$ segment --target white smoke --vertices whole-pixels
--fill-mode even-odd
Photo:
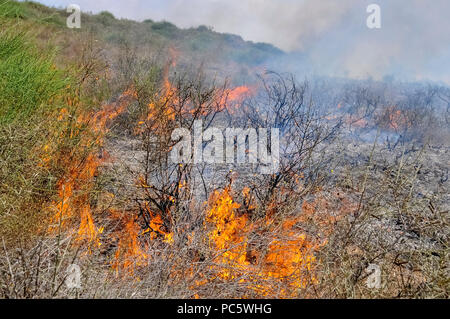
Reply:
[[[300,64],[307,60],[309,69],[314,72],[327,75],[382,78],[386,74],[413,80],[427,79],[450,82],[450,1],[446,0],[258,0],[99,0],[76,0],[83,10],[97,12],[103,10],[108,10],[118,17],[125,17],[140,20],[147,18],[170,21],[181,27],[190,27],[202,25],[212,26],[216,31],[238,34],[247,40],[271,43],[288,52],[301,53],[305,59],[296,61]],[[382,11],[382,29],[367,29],[366,22],[367,16],[366,7],[372,3],[380,4]],[[74,0],[41,0],[45,4],[65,6]]]

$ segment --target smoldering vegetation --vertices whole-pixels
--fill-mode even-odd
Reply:
[[[71,45],[83,39],[78,55],[57,55],[71,76],[55,82],[52,98],[41,102],[42,108],[25,116],[14,113],[14,120],[0,121],[1,159],[1,204],[0,295],[4,298],[448,298],[449,237],[449,202],[448,186],[450,89],[437,84],[309,77],[264,70],[259,67],[234,65],[224,77],[225,65],[218,72],[217,63],[190,63],[189,52],[170,46],[147,52],[126,41],[118,45],[96,41],[95,32],[66,39]],[[280,133],[280,159],[278,169],[270,174],[260,174],[261,163],[172,163],[168,156],[178,141],[171,137],[176,127],[191,130],[200,119],[204,128],[278,128]],[[46,75],[57,66],[47,65],[51,53],[35,51],[32,47],[12,45],[30,40],[10,29],[1,38],[0,61],[13,54],[46,55],[35,62]],[[15,85],[9,92],[24,98],[29,90]],[[380,286],[373,288],[374,272],[375,267],[380,270]],[[5,70],[10,64],[0,62],[1,72],[14,76]],[[273,143],[268,143],[267,152],[273,152]],[[75,263],[82,273],[72,272]],[[112,17],[102,14],[113,25]],[[201,146],[204,151],[209,143],[205,142]],[[28,104],[20,99],[19,106]]]

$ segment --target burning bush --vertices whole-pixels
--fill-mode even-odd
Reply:
[[[330,80],[329,87],[313,81],[298,82],[293,76],[269,72],[259,75],[257,81],[231,86],[228,80],[213,79],[201,68],[193,70],[177,64],[178,57],[187,60],[182,46],[168,46],[162,61],[140,53],[124,40],[115,52],[103,52],[92,36],[79,35],[84,41],[65,75],[54,63],[51,52],[37,50],[26,44],[27,37],[8,28],[0,33],[0,67],[2,90],[0,94],[0,232],[2,251],[0,260],[0,294],[6,298],[66,297],[107,298],[323,298],[448,296],[448,203],[446,166],[447,150],[427,148],[432,135],[428,127],[445,125],[448,117],[437,118],[435,107],[448,107],[448,91],[431,87],[406,85],[388,89],[383,83],[346,81],[344,85]],[[169,155],[180,141],[172,135],[173,129],[197,130],[196,123],[203,123],[199,129],[217,128],[216,132],[228,127],[275,128],[280,140],[279,168],[264,175],[257,173],[264,163],[250,162],[251,150],[240,152],[248,163],[196,161],[195,151],[182,163],[170,162]],[[177,34],[181,31],[167,23],[145,22],[143,30],[153,30],[162,37]],[[68,274],[63,271],[75,263],[82,269],[82,282],[76,288],[65,285]],[[365,281],[375,264],[379,266],[384,284],[377,290],[370,290]],[[250,143],[251,133],[230,142],[230,149],[236,150]],[[119,21],[106,14],[88,17],[113,26]],[[269,144],[258,143],[257,152],[269,154],[277,140],[271,138]],[[194,140],[195,148],[202,150],[208,145]],[[363,132],[369,134],[372,145],[364,142]],[[190,30],[207,36],[208,30]],[[25,75],[31,82],[20,85]],[[271,48],[255,45],[263,51]]]

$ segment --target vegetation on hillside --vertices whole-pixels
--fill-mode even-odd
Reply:
[[[117,20],[111,13],[83,14],[81,31],[65,28],[66,12],[34,3],[0,0],[0,298],[433,298],[449,298],[449,290],[448,149],[449,89],[435,86],[344,81],[344,85],[319,79],[299,82],[294,76],[266,71],[242,86],[249,74],[256,72],[263,61],[284,54],[270,45],[245,42],[238,36],[216,33],[206,26],[184,30],[168,22]],[[259,164],[231,165],[223,163],[212,167],[206,163],[172,163],[166,158],[176,144],[171,135],[175,128],[193,128],[201,119],[204,129],[215,127],[279,128],[282,150],[278,171],[266,175],[258,174]],[[381,270],[382,285],[375,288],[368,284],[374,264]],[[79,285],[67,285],[73,263],[82,270]]]

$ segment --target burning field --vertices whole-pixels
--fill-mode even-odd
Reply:
[[[164,43],[149,56],[126,44],[120,45],[111,40],[98,43],[95,32],[54,40],[68,47],[83,42],[78,54],[42,55],[38,49],[27,44],[8,17],[0,16],[8,31],[0,34],[0,72],[4,73],[6,98],[0,97],[0,210],[0,297],[5,298],[186,298],[448,298],[449,290],[449,188],[450,136],[448,131],[450,91],[444,86],[314,78],[300,82],[292,75],[264,70],[260,67],[234,64],[223,77],[230,63],[195,64],[196,59],[183,43]],[[43,83],[14,90],[6,84],[16,81],[5,60],[8,54],[17,58],[16,71],[36,63],[30,74],[46,78],[47,91],[41,90]],[[27,102],[41,105],[37,111],[27,110]],[[4,100],[17,102],[13,110]],[[39,98],[28,93],[40,90]]]

